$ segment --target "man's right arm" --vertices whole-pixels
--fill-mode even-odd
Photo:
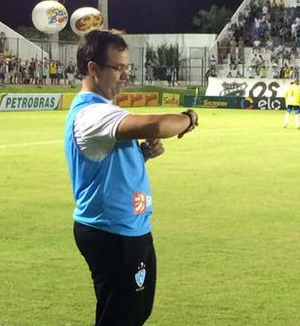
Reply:
[[[180,114],[145,114],[147,115],[139,114],[129,114],[119,123],[116,133],[116,138],[119,140],[142,139],[159,139],[172,137],[178,135],[179,139],[186,133],[193,130],[198,124],[198,117],[196,112],[190,109]]]

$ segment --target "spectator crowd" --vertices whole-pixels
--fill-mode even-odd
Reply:
[[[286,6],[285,0],[252,0],[238,13],[237,23],[230,23],[225,36],[218,43],[218,64],[228,64],[228,72],[227,77],[235,77],[262,78],[266,77],[275,78],[295,78],[299,77],[299,68],[297,64],[297,59],[299,59],[300,35],[300,8],[295,1],[295,7]],[[251,48],[251,52],[246,55],[245,48]],[[215,76],[217,72],[215,68]]]
[[[64,64],[59,61],[53,60],[49,60],[45,57],[42,61],[34,57],[30,60],[23,60],[14,56],[10,57],[7,57],[0,54],[0,83],[10,84],[39,85],[51,84],[52,85],[63,85],[67,84],[74,87],[75,85],[76,69],[75,65],[71,62]]]
[[[31,58],[31,60],[24,60],[11,54],[9,50],[8,40],[4,32],[0,32],[0,83],[5,84],[43,85],[47,84],[56,85],[62,85],[67,84],[74,88],[75,84],[75,80],[77,75],[77,70],[75,65],[71,60],[69,63],[65,64],[57,60],[50,60],[46,57],[40,61],[38,58]]]

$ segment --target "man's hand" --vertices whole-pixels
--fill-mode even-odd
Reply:
[[[160,139],[147,139],[143,142],[140,144],[145,161],[149,159],[150,158],[154,158],[162,154],[164,151],[163,145]]]
[[[190,119],[190,124],[184,131],[177,135],[178,139],[182,138],[185,134],[191,131],[197,126],[198,126],[198,115],[194,110],[190,109],[186,110],[187,111],[182,112],[182,114],[187,115]]]

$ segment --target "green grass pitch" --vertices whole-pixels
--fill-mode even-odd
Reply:
[[[300,319],[300,289],[299,282],[300,260],[300,202],[299,197],[300,131],[293,128],[293,115],[289,129],[283,129],[284,112],[272,111],[212,110],[200,109],[200,127],[180,140],[175,138],[164,140],[165,154],[147,164],[152,187],[154,204],[153,231],[158,260],[158,281],[154,311],[146,326],[297,326]],[[66,112],[32,112],[10,113],[2,112],[0,119],[0,326],[93,326],[94,308],[94,294],[88,270],[73,241],[71,216],[73,205],[62,140]],[[153,108],[135,110],[141,112],[183,111],[182,109]]]

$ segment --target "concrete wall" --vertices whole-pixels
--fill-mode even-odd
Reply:
[[[138,82],[142,80],[144,72],[145,57],[146,49],[149,44],[150,47],[157,48],[163,44],[172,45],[178,45],[182,66],[179,72],[179,80],[185,80],[179,84],[193,84],[198,85],[200,81],[203,81],[205,73],[205,69],[208,65],[208,51],[206,51],[216,39],[217,35],[215,34],[151,34],[147,35],[137,34],[130,34],[124,36],[124,37],[130,48],[130,52],[131,62],[135,64],[138,68],[136,74]]]
[[[42,49],[33,43],[29,41],[22,36],[6,25],[0,22],[0,32],[4,32],[8,40],[8,45],[10,52],[11,50],[12,55],[18,56],[25,60],[27,59],[30,60],[31,58],[35,58],[37,56],[38,58],[49,57],[48,53],[49,52],[43,49]]]
[[[147,35],[133,34],[123,36],[131,48],[145,48],[149,45],[155,48],[163,44],[173,45],[177,45],[183,51],[183,55],[188,55],[188,49],[193,48],[199,48],[210,47],[212,43],[216,40],[217,36],[216,34],[151,34]]]

